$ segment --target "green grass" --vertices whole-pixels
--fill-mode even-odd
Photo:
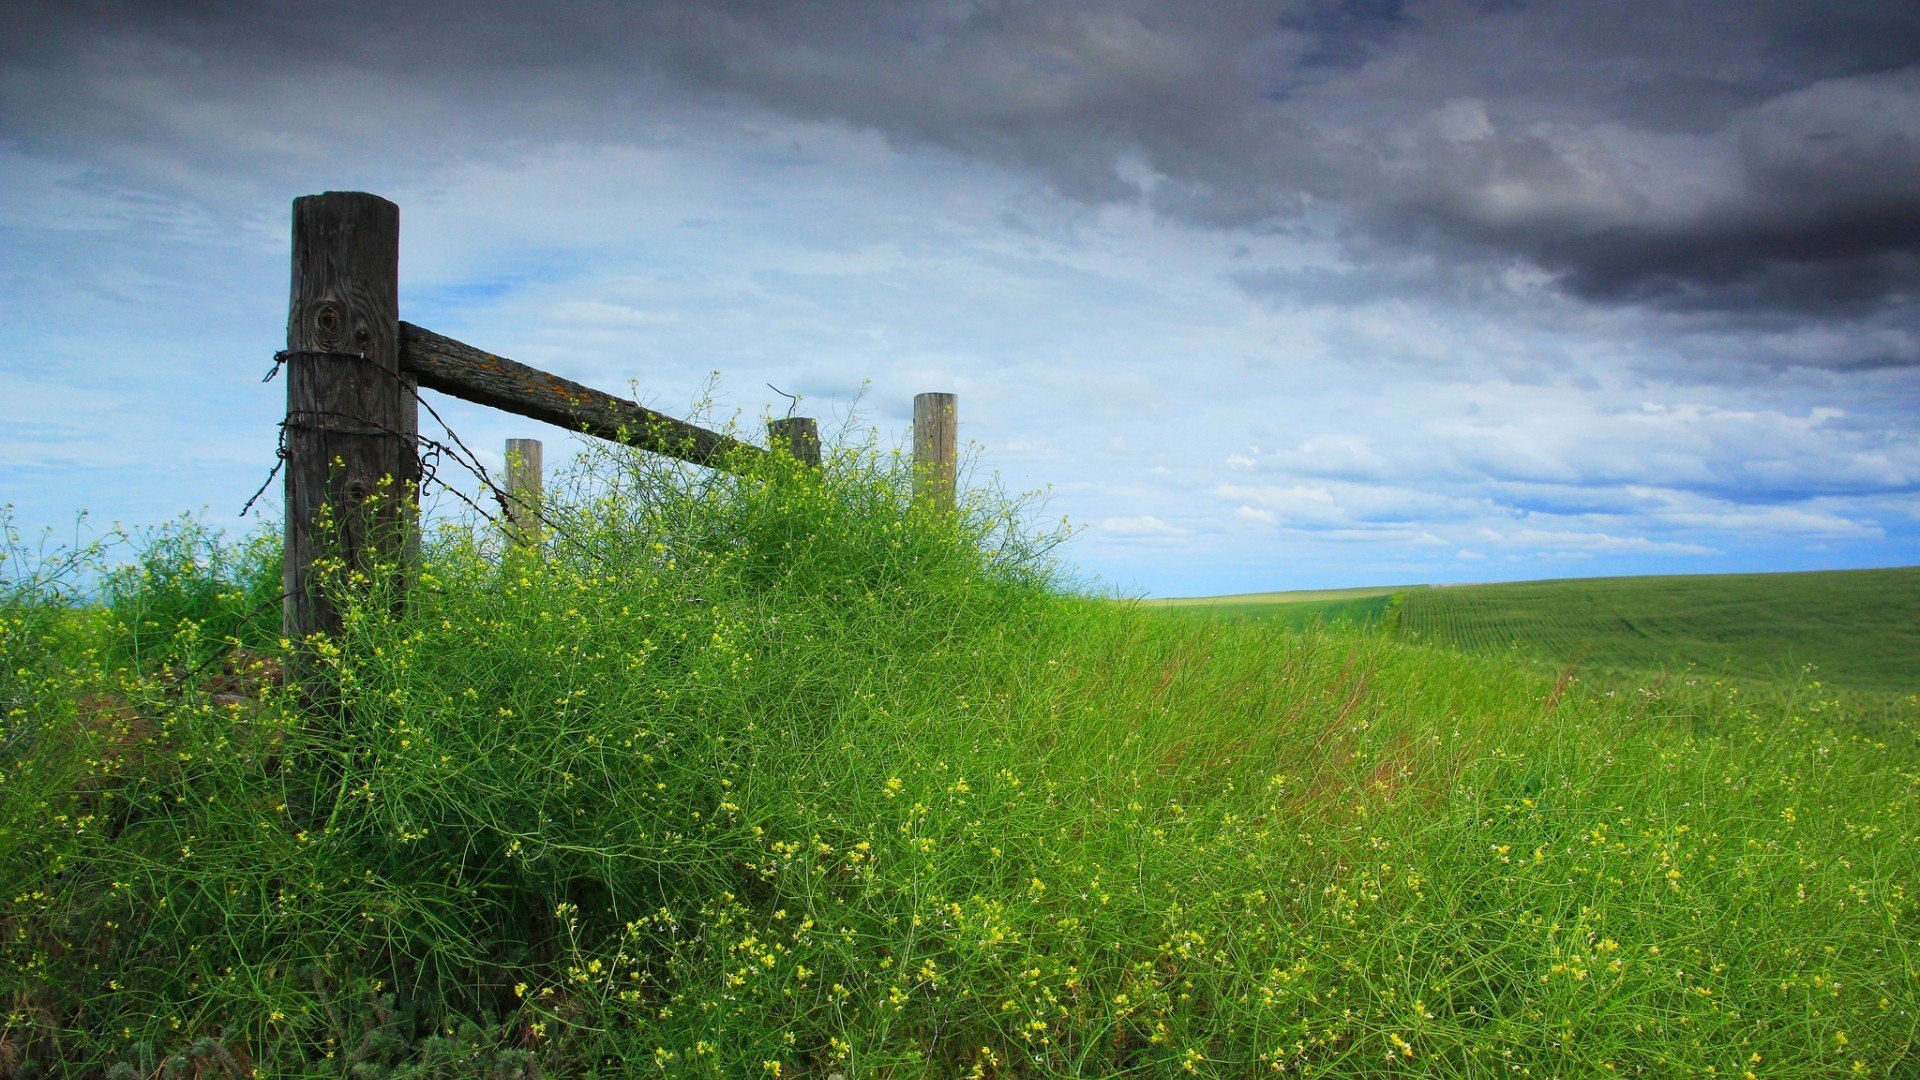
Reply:
[[[1409,591],[1399,629],[1408,636],[1459,648],[1480,650],[1514,648],[1536,655],[1608,669],[1644,669],[1687,665],[1741,680],[1794,681],[1808,665],[1822,682],[1853,689],[1905,694],[1920,691],[1920,568],[1802,573],[1603,578],[1419,589]]]
[[[1818,572],[1571,579],[1499,584],[1287,592],[1157,601],[1153,605],[1201,610],[1235,619],[1264,620],[1297,630],[1317,623],[1383,627],[1405,639],[1473,652],[1506,654],[1554,665],[1643,677],[1686,669],[1751,685],[1784,686],[1808,680],[1871,696],[1906,696],[1920,690],[1920,568]]]
[[[340,711],[205,669],[213,644],[253,633],[243,607],[271,560],[212,556],[213,539],[194,534],[154,557],[204,576],[83,613],[60,593],[65,566],[9,561],[0,611],[5,727],[0,733],[0,1071],[19,1075],[1040,1077],[1045,1076],[1908,1076],[1920,1060],[1920,702],[1868,729],[1811,685],[1761,697],[1709,680],[1607,686],[1353,628],[1289,632],[1071,596],[1012,507],[981,495],[956,519],[915,508],[898,460],[857,448],[834,454],[819,478],[776,461],[743,480],[610,452],[558,493],[545,557],[507,550],[481,525],[429,536],[409,606],[341,580],[346,632],[316,647]],[[196,597],[169,637],[150,624],[176,597]]]
[[[1359,627],[1381,626],[1398,609],[1393,598],[1404,590],[1397,587],[1364,588],[1228,595],[1216,597],[1180,598],[1140,601],[1145,607],[1203,614],[1232,621],[1252,620],[1274,622],[1296,631],[1340,626]]]
[[[1326,603],[1354,600],[1368,600],[1388,596],[1405,587],[1397,586],[1320,590],[1304,590],[1239,594],[1216,596],[1151,599],[1139,601],[1145,607],[1231,607],[1276,604],[1292,605]]]

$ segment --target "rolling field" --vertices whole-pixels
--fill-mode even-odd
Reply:
[[[1398,631],[1410,637],[1475,651],[1510,648],[1556,660],[1608,669],[1645,669],[1688,665],[1744,681],[1793,681],[1807,664],[1822,682],[1857,690],[1910,693],[1920,689],[1920,568],[1803,573],[1585,579],[1413,590],[1409,592]]]
[[[1380,625],[1393,607],[1394,596],[1404,594],[1404,587],[1379,587],[1238,595],[1146,601],[1145,605],[1158,608],[1190,609],[1230,620],[1276,620],[1293,630],[1303,630],[1315,627],[1351,626],[1362,627]]]
[[[1706,679],[1567,679],[1506,644],[1584,648],[1612,624],[1588,609],[1630,610],[1601,583],[1561,583],[1526,603],[1502,589],[1372,590],[1210,606],[1113,604],[1065,590],[1013,506],[982,499],[961,516],[929,512],[896,459],[836,450],[817,474],[778,454],[720,483],[624,450],[593,461],[593,484],[552,490],[547,549],[506,546],[484,520],[452,524],[424,540],[412,603],[345,577],[341,634],[305,643],[329,674],[290,688],[272,603],[283,581],[275,532],[235,545],[188,523],[156,531],[117,569],[88,552],[39,556],[0,520],[0,1036],[0,1076],[492,1078],[648,1077],[897,1080],[1078,1078],[1915,1077],[1920,1046],[1920,702],[1895,697],[1871,726],[1829,687],[1750,695]],[[1914,578],[1786,582],[1810,647],[1872,659],[1855,637],[1910,634],[1888,598]],[[1774,618],[1781,582],[1752,602],[1710,580],[1689,604],[1691,633]],[[1418,623],[1410,597],[1442,602],[1434,628],[1488,651],[1466,654],[1335,622]],[[1281,634],[1252,615],[1291,608],[1314,627]],[[1644,582],[1624,591],[1649,606],[1678,587]],[[95,604],[75,582],[105,581]]]
[[[1301,593],[1275,593],[1163,602],[1168,606],[1199,608],[1234,619],[1269,619],[1296,629],[1311,623],[1380,625],[1402,638],[1473,652],[1502,652],[1599,671],[1639,672],[1687,667],[1748,683],[1787,684],[1808,675],[1830,687],[1881,695],[1920,692],[1920,568],[1797,573],[1574,579],[1499,584]]]

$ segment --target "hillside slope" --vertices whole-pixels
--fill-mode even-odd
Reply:
[[[1640,672],[1686,668],[1752,683],[1783,684],[1817,679],[1825,685],[1880,695],[1920,693],[1920,568],[1906,568],[1793,573],[1568,579],[1512,583],[1259,594],[1153,602],[1235,619],[1267,620],[1296,629],[1318,623],[1380,626],[1407,639],[1466,651],[1511,653],[1557,665],[1576,664],[1591,671]]]
[[[1782,703],[1679,680],[1626,693],[1514,663],[1357,631],[1288,633],[1064,596],[989,505],[952,519],[914,504],[905,469],[837,456],[823,473],[690,478],[619,457],[579,503],[555,495],[547,550],[506,552],[483,526],[430,538],[412,604],[348,588],[347,630],[323,649],[339,709],[315,715],[298,695],[194,675],[222,636],[246,639],[249,583],[272,590],[271,559],[218,559],[194,538],[157,550],[107,609],[83,621],[15,577],[0,599],[0,1074],[136,1076],[1029,1078],[1060,1077],[1910,1076],[1920,1060],[1920,718],[1912,710],[1870,735],[1818,694]]]

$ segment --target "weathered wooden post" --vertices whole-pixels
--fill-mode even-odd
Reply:
[[[789,417],[768,421],[768,444],[775,449],[783,449],[803,464],[818,467],[821,463],[821,451],[817,424],[814,418],[798,417]]]
[[[417,405],[412,378],[399,372],[398,275],[398,207],[383,198],[360,192],[329,192],[293,200],[291,301],[288,320],[283,634],[298,644],[316,633],[336,635],[342,622],[334,599],[327,594],[314,563],[322,557],[338,557],[342,576],[358,573],[402,596],[417,523]],[[295,675],[309,666],[296,648]]]
[[[508,532],[515,543],[537,548],[542,538],[543,470],[543,445],[538,439],[508,439],[506,443]]]
[[[920,393],[914,400],[913,457],[915,498],[944,512],[954,509],[957,462],[957,395],[953,393]]]

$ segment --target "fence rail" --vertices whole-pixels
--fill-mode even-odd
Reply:
[[[415,377],[421,387],[589,435],[634,446],[703,465],[725,467],[731,457],[742,462],[765,452],[760,448],[658,412],[637,403],[540,370],[406,322],[400,322],[399,370]]]
[[[422,387],[578,432],[712,467],[742,466],[769,451],[398,319],[399,211],[392,202],[364,192],[331,192],[294,199],[287,365],[285,575],[284,636],[296,642],[339,631],[339,614],[316,579],[315,564],[324,549],[361,574],[384,573],[395,596],[404,595],[418,522],[418,389]],[[955,414],[953,394],[922,395],[915,401],[915,497],[952,509]],[[789,417],[768,423],[768,447],[814,465],[820,464],[818,429],[813,418]],[[525,500],[513,531],[522,542],[537,537],[538,447],[523,447],[514,505]],[[299,653],[293,659],[296,675],[313,673]]]

